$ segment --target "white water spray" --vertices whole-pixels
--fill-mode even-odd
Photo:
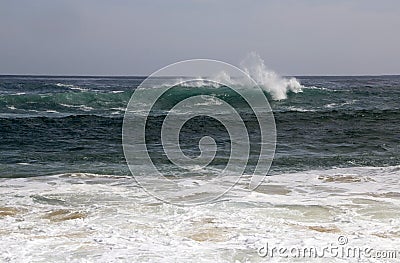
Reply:
[[[265,65],[264,61],[256,52],[252,52],[246,56],[246,57],[240,64],[241,68],[249,75],[266,91],[271,94],[272,98],[275,100],[282,100],[287,98],[288,92],[293,92],[295,93],[302,92],[302,88],[304,88],[296,78],[286,78],[282,77],[273,71],[269,70]]]

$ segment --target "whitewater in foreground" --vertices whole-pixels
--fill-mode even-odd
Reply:
[[[1,261],[8,262],[192,262],[263,262],[269,261],[291,262],[299,256],[281,256],[275,251],[275,256],[271,257],[271,251],[264,257],[266,252],[261,249],[268,243],[269,248],[306,249],[315,249],[321,257],[324,246],[351,249],[373,249],[370,254],[379,251],[393,251],[400,246],[400,195],[398,191],[400,166],[387,167],[370,167],[348,168],[289,173],[268,177],[267,181],[254,192],[245,191],[246,184],[238,184],[233,194],[229,194],[216,203],[192,207],[179,207],[162,203],[147,195],[132,178],[87,174],[65,174],[45,177],[1,179],[0,236]],[[356,255],[334,257],[334,252],[330,255],[325,252],[327,262],[340,262],[346,259],[359,259]],[[305,260],[315,257],[306,253],[296,260]],[[369,259],[373,262],[381,262],[382,259]],[[340,238],[347,240],[346,244],[341,244]],[[362,254],[360,259],[367,260]]]

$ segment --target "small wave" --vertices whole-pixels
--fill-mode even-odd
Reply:
[[[8,109],[14,110],[18,109],[14,106],[12,104],[11,106],[7,106]]]
[[[126,109],[127,108],[119,107],[117,108],[111,108],[112,110],[121,111],[125,111]]]
[[[216,105],[220,105],[223,103],[217,99],[213,97],[209,97],[207,98],[206,98],[204,102],[194,104],[196,105],[194,106],[203,106]]]
[[[86,91],[90,90],[88,89],[75,86],[70,88],[72,90]]]
[[[89,89],[84,88],[70,84],[56,83],[55,85],[59,87],[63,87],[68,88],[72,90],[88,91]]]
[[[319,90],[328,91],[336,91],[334,90],[322,87],[310,86],[304,86],[303,89]]]
[[[55,85],[59,87],[67,87],[70,88],[75,86],[71,84],[56,83]]]
[[[286,108],[290,111],[303,112],[315,112],[315,110],[307,109],[299,107],[289,106],[291,107]]]
[[[342,103],[331,103],[324,106],[326,108],[335,108],[344,106],[348,105],[352,105],[359,100],[349,100],[351,101],[347,101]]]
[[[21,165],[27,166],[32,164],[29,164],[31,163],[22,162],[16,164]]]
[[[61,106],[69,108],[75,108],[85,111],[89,111],[93,110],[93,107],[88,106],[84,105],[72,105],[60,103]]]
[[[338,89],[322,87],[312,86],[304,86],[301,88],[305,91],[309,90],[310,91],[314,90],[314,91],[331,92],[349,92],[352,90],[346,89]]]
[[[326,108],[333,108],[338,106],[338,104],[336,103],[331,103],[324,106]]]
[[[13,97],[18,96],[25,95],[28,93],[24,92],[20,92],[14,93],[13,91],[9,92],[11,91],[0,91],[0,96],[2,97],[7,96],[11,96]]]

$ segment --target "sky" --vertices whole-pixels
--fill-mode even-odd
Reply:
[[[200,58],[216,59],[236,65],[250,52],[257,52],[265,61],[268,67],[283,75],[367,75],[400,74],[400,1],[392,0],[253,0],[0,0],[0,74],[82,75],[148,75],[168,64],[187,59]]]

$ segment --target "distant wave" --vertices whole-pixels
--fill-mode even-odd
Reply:
[[[306,87],[302,85],[299,80],[293,77],[287,78],[281,76],[275,72],[267,68],[264,62],[258,54],[254,52],[250,52],[240,64],[240,68],[255,81],[255,83],[270,95],[270,99],[275,100],[282,100],[287,99],[290,92],[295,93],[302,92],[302,89]],[[188,88],[202,88],[206,87],[211,88],[219,88],[223,86],[221,83],[231,86],[241,87],[246,89],[250,89],[254,88],[254,83],[249,83],[248,79],[239,79],[229,75],[226,71],[219,72],[215,72],[214,75],[205,77],[203,76],[197,77],[193,80],[189,78],[178,78],[166,80],[161,84],[148,87],[151,88],[155,88],[163,86],[178,86]]]
[[[111,92],[95,92],[91,91],[71,92],[62,92],[38,94],[33,93],[22,94],[18,96],[12,95],[0,95],[0,112],[5,113],[10,113],[21,114],[30,113],[28,114],[36,113],[40,114],[41,112],[68,113],[72,114],[82,112],[103,112],[118,111],[125,108],[133,91],[126,91],[117,93]]]

